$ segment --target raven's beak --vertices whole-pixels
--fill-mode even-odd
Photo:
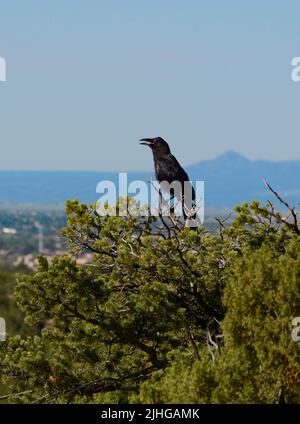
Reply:
[[[144,138],[139,140],[141,145],[145,145],[150,147],[151,145],[152,143],[153,145],[153,139],[149,138]]]

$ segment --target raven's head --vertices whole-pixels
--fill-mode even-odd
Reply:
[[[156,138],[146,138],[140,139],[140,144],[148,146],[152,149],[153,153],[159,156],[163,155],[168,154],[170,153],[170,149],[168,144],[163,138],[159,137],[154,137]]]

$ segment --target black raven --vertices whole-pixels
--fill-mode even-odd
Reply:
[[[171,153],[168,143],[161,137],[157,137],[153,138],[146,138],[140,139],[141,144],[149,146],[152,150],[154,162],[155,174],[156,178],[161,185],[164,181],[171,184],[177,181],[181,184],[180,196],[175,190],[175,195],[178,200],[182,202],[184,219],[186,219],[187,205],[189,205],[188,210],[190,210],[194,206],[195,194],[194,188],[189,181],[189,178],[186,172],[181,166],[175,157]],[[189,218],[195,218],[196,214],[194,214]],[[192,196],[192,199],[188,198]]]

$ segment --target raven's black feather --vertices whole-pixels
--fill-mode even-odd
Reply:
[[[171,153],[168,143],[160,137],[149,139],[142,139],[143,143],[142,144],[148,145],[152,149],[154,162],[155,174],[157,180],[161,183],[165,181],[170,184],[176,181],[181,182],[181,195],[179,200],[182,201],[185,196],[184,190],[185,182],[188,182],[189,180],[188,174],[186,172],[181,166],[175,157]],[[192,196],[192,200],[195,201],[195,194],[194,187],[190,183],[189,191],[191,188]],[[183,207],[183,213],[186,220],[186,216],[187,217]],[[196,216],[192,216],[193,219]]]

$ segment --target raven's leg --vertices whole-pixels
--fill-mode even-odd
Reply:
[[[171,189],[170,192],[170,201],[169,199],[170,205],[170,215],[174,215],[175,208],[174,206],[174,202],[175,196],[174,189]]]
[[[162,192],[160,187],[158,192],[159,194],[159,206],[158,204],[159,209],[159,213],[162,214]]]
[[[186,212],[185,211],[184,196],[182,198],[182,210],[184,218],[185,221],[187,218]]]
[[[183,214],[186,221],[187,218],[192,219],[196,219],[197,216],[196,211],[195,196],[195,192],[193,187],[191,184],[191,187],[187,187],[187,193],[185,193],[185,188],[183,185],[182,202],[182,206]],[[189,192],[189,188],[191,188],[191,192]],[[191,214],[195,209],[195,213]],[[185,199],[185,194],[187,195]]]

